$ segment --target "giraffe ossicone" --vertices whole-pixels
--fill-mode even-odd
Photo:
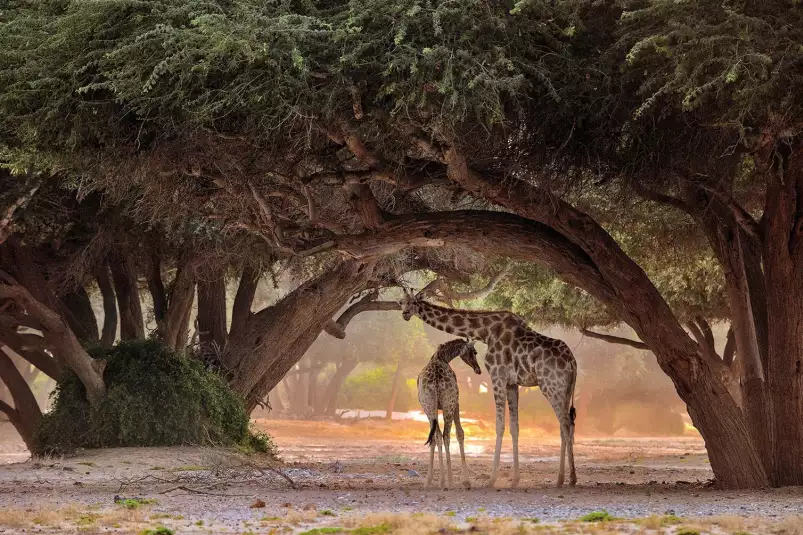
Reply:
[[[509,410],[514,465],[513,486],[517,485],[519,480],[518,437],[518,388],[539,386],[552,407],[560,424],[561,450],[557,487],[563,486],[565,476],[565,463],[568,456],[570,474],[569,483],[572,487],[576,482],[573,446],[574,442],[575,416],[573,400],[577,371],[577,363],[570,349],[563,341],[547,337],[531,329],[522,318],[509,311],[483,311],[451,309],[427,302],[406,290],[402,303],[402,316],[406,321],[415,315],[431,326],[448,333],[484,342],[488,347],[485,359],[485,366],[491,379],[496,410],[496,443],[492,472],[489,485],[494,486],[498,475],[502,440],[504,432],[504,414],[506,404]]]

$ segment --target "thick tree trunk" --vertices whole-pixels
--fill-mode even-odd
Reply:
[[[346,303],[351,296],[365,288],[373,270],[354,261],[346,261],[300,286],[276,304],[252,315],[243,328],[232,333],[224,351],[224,366],[232,372],[231,387],[244,398],[248,409],[252,410],[301,358],[319,335],[325,325]]]
[[[226,343],[227,329],[226,286],[222,272],[219,277],[214,280],[199,280],[197,285],[198,305],[198,323],[200,343],[203,348],[213,348],[217,352],[222,351]]]
[[[403,365],[401,361],[397,364],[393,379],[391,392],[386,411],[385,420],[392,420],[392,416],[395,406],[398,393],[402,383],[403,375]]]
[[[187,334],[192,305],[194,299],[195,279],[191,268],[187,264],[179,265],[171,290],[165,324],[165,344],[175,350],[183,349],[187,342]]]
[[[773,172],[768,177],[766,208],[766,233],[764,243],[764,268],[766,283],[769,337],[767,371],[772,437],[773,483],[777,485],[803,485],[803,268],[803,176],[803,146],[788,157],[786,171],[783,175]]]
[[[231,322],[229,332],[233,333],[243,328],[252,314],[251,309],[259,280],[259,272],[247,266],[243,271],[235,297],[232,309]]]
[[[68,324],[75,334],[77,338],[83,342],[91,344],[99,341],[98,328],[97,319],[92,308],[90,298],[84,287],[78,287],[73,291],[61,297],[65,312],[65,318]]]
[[[34,436],[42,416],[40,409],[33,393],[10,357],[4,350],[0,348],[0,378],[6,386],[14,403],[13,408],[4,402],[0,402],[0,412],[5,413],[20,435],[28,448],[33,454],[36,450]]]
[[[113,345],[117,335],[117,325],[118,321],[117,302],[113,286],[108,267],[104,264],[96,271],[95,276],[102,298],[104,314],[104,318],[101,337],[101,344],[107,347]]]
[[[140,340],[145,338],[144,322],[138,288],[136,271],[128,258],[121,254],[115,254],[110,263],[112,277],[119,308],[120,336],[122,340]]]

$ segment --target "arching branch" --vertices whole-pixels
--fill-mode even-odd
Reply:
[[[624,345],[638,349],[645,350],[649,350],[649,347],[643,342],[618,336],[599,333],[584,328],[579,330],[583,335],[610,343],[615,344]]]
[[[363,312],[376,311],[401,310],[401,306],[398,302],[392,301],[377,301],[378,292],[374,291],[367,294],[358,301],[345,310],[336,320],[332,320],[323,327],[326,333],[338,339],[343,339],[347,336],[345,331],[348,325],[355,316]]]
[[[456,301],[462,301],[480,299],[487,297],[504,278],[509,272],[509,264],[492,277],[486,286],[476,290],[464,292],[459,292],[450,287],[447,280],[439,276],[425,287],[419,293],[422,297],[429,296],[442,301],[450,305]]]

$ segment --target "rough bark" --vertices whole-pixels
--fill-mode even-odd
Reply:
[[[4,327],[0,327],[0,346],[4,345],[36,368],[58,382],[63,377],[63,370],[61,365],[57,360],[46,353],[47,342],[42,336],[30,333],[19,333],[14,330]]]
[[[799,146],[796,151],[786,154],[782,150],[779,155],[784,157],[784,166],[780,169],[770,168],[767,172],[767,189],[765,213],[766,228],[763,251],[764,269],[766,280],[769,343],[766,374],[768,382],[769,400],[771,419],[774,483],[778,485],[803,485],[803,405],[803,281],[803,179],[803,146]]]
[[[31,452],[36,452],[34,437],[35,433],[41,419],[42,414],[34,395],[29,386],[9,356],[4,349],[0,349],[0,378],[6,386],[14,403],[14,408],[0,400],[0,412],[5,413]]]
[[[145,338],[144,322],[138,288],[136,271],[129,258],[119,253],[114,255],[110,263],[113,282],[119,308],[120,336],[122,340],[140,340]]]
[[[370,280],[372,268],[353,261],[346,261],[300,286],[276,304],[252,315],[243,328],[231,334],[223,355],[224,366],[232,373],[231,387],[246,400],[247,408],[251,411],[300,359],[322,331],[324,326],[341,307],[356,293],[364,289]]]
[[[99,341],[98,328],[97,319],[92,308],[90,298],[84,287],[78,287],[73,291],[61,297],[65,318],[68,324],[75,334],[77,338],[83,342],[92,344]]]
[[[338,239],[337,248],[356,257],[372,257],[413,245],[434,247],[447,243],[539,263],[550,268],[562,279],[589,292],[635,330],[637,335],[653,350],[663,371],[669,375],[682,399],[686,402],[695,425],[704,437],[713,469],[721,486],[733,488],[766,486],[768,480],[759,455],[753,443],[739,408],[729,394],[726,386],[698,352],[696,345],[685,332],[658,291],[644,272],[593,219],[558,199],[550,198],[532,202],[545,194],[529,191],[509,191],[507,185],[492,189],[470,178],[461,184],[474,193],[494,201],[539,222],[500,212],[458,212],[412,216],[384,226],[382,232]],[[739,469],[732,467],[733,460],[738,460]],[[726,443],[718,440],[724,436],[730,437]]]
[[[0,284],[0,299],[9,299],[15,302],[29,316],[36,321],[45,341],[47,347],[59,360],[63,364],[72,370],[82,382],[87,392],[87,397],[91,405],[97,404],[105,394],[105,385],[103,381],[103,371],[105,367],[105,361],[92,359],[80,343],[70,328],[58,313],[38,300],[24,287],[0,273],[7,284]]]
[[[223,274],[219,273],[217,278],[213,280],[199,280],[197,285],[199,338],[202,347],[213,348],[217,351],[222,351],[226,343],[227,329],[226,284]]]
[[[110,276],[108,267],[104,264],[97,269],[95,276],[102,298],[104,314],[104,318],[101,336],[101,344],[107,347],[113,345],[117,334],[117,325],[118,321],[117,302],[111,277]]]
[[[194,299],[195,279],[193,270],[185,263],[178,267],[169,298],[165,324],[165,344],[174,350],[183,349],[187,342],[187,334],[192,304]]]
[[[251,309],[256,292],[259,280],[259,272],[249,266],[243,270],[232,308],[231,324],[229,330],[231,334],[243,328],[252,314]]]

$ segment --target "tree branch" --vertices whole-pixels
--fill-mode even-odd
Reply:
[[[376,311],[401,310],[401,305],[394,301],[375,301],[379,294],[374,291],[364,296],[360,300],[353,304],[342,313],[337,320],[332,320],[324,326],[324,330],[330,335],[339,339],[344,339],[346,336],[346,329],[348,325],[355,316],[363,312]]]
[[[485,287],[476,290],[465,292],[457,292],[450,287],[445,279],[438,277],[418,293],[422,296],[431,296],[444,302],[450,305],[456,301],[465,301],[469,300],[482,299],[488,296],[508,273],[510,268],[508,264],[499,272],[493,276]]]
[[[681,199],[652,190],[634,182],[633,186],[636,193],[644,199],[666,205],[680,210],[690,215],[692,214],[692,208],[685,202]]]
[[[749,235],[760,242],[762,241],[762,232],[760,224],[728,193],[721,188],[712,185],[702,180],[694,183],[701,188],[719,198],[728,208],[732,212],[735,219],[745,231]]]
[[[25,194],[16,199],[6,210],[5,213],[0,221],[0,244],[4,243],[12,233],[11,226],[16,211],[23,207],[33,196],[39,188],[41,184],[37,184],[33,187]]]
[[[598,339],[609,343],[623,345],[643,350],[649,350],[649,347],[643,342],[622,337],[599,333],[584,328],[579,331],[588,337]]]

